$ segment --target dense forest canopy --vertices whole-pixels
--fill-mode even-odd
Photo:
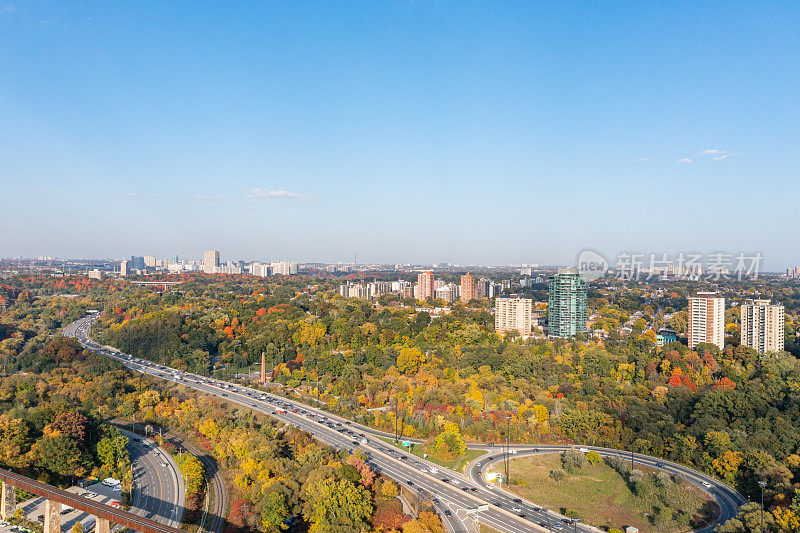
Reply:
[[[298,276],[268,279],[245,276],[184,276],[184,283],[174,290],[159,292],[112,280],[52,287],[53,279],[17,280],[18,295],[2,319],[4,360],[8,371],[25,367],[51,368],[61,349],[49,342],[45,334],[94,308],[103,312],[94,333],[99,339],[128,353],[194,372],[229,377],[241,372],[256,372],[264,352],[272,379],[294,393],[320,399],[331,410],[388,431],[394,431],[396,408],[401,434],[426,439],[434,450],[444,433],[454,431],[465,441],[494,442],[504,438],[506,416],[511,416],[511,439],[522,442],[575,442],[629,449],[684,463],[728,482],[750,499],[760,495],[758,480],[767,480],[766,503],[785,520],[800,514],[796,489],[800,476],[800,365],[796,359],[800,285],[789,281],[755,280],[746,285],[729,282],[715,286],[733,302],[757,296],[769,297],[785,305],[787,352],[762,354],[738,345],[738,317],[735,311],[726,313],[726,348],[700,344],[695,351],[680,342],[657,348],[653,334],[637,326],[626,336],[617,330],[637,310],[645,322],[685,332],[686,296],[708,286],[683,282],[657,284],[612,282],[590,286],[590,311],[611,334],[606,341],[521,339],[494,334],[491,301],[453,304],[450,314],[432,317],[411,303],[387,296],[376,301],[343,298],[335,292],[336,281]],[[48,360],[37,356],[48,349],[52,355]],[[57,296],[67,290],[78,297]]]

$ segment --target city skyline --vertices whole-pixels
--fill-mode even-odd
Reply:
[[[571,264],[578,250],[588,247],[604,250],[761,252],[770,271],[797,264],[800,248],[792,233],[797,192],[800,100],[797,93],[800,13],[793,5],[591,6],[416,4],[306,6],[242,4],[235,7],[207,5],[193,9],[151,4],[88,6],[16,4],[0,3],[0,65],[6,74],[0,85],[0,164],[5,200],[0,217],[0,256],[120,257],[138,249],[164,255],[189,256],[210,246],[236,257],[270,255],[336,263],[357,255],[364,263],[514,263]]]

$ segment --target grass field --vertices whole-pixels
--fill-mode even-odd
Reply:
[[[716,505],[705,493],[690,485],[674,483],[664,489],[656,488],[647,494],[638,495],[631,491],[625,478],[615,470],[602,462],[592,466],[588,464],[556,483],[549,475],[551,470],[561,468],[560,454],[548,454],[511,460],[510,472],[512,480],[521,480],[526,485],[512,484],[507,489],[538,504],[563,513],[568,509],[576,512],[583,522],[603,529],[612,528],[624,529],[627,525],[637,527],[641,533],[676,533],[691,530],[687,523],[691,519],[692,527],[706,522],[716,514]],[[499,471],[499,465],[492,470]]]
[[[472,460],[485,454],[486,450],[475,450],[467,449],[464,456],[453,461],[441,461],[435,458],[429,456],[426,459],[436,464],[459,472],[463,472],[465,465]],[[403,447],[404,450],[418,457],[423,457],[425,452],[424,444],[416,444],[412,443],[410,447]],[[378,437],[388,444],[394,444],[394,440],[390,438]]]

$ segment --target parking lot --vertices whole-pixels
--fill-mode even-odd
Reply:
[[[121,493],[101,483],[95,483],[85,488],[81,488],[76,486],[70,487],[66,490],[101,503],[115,506],[119,503]],[[61,517],[61,530],[65,533],[70,533],[75,523],[80,522],[85,532],[94,531],[94,516],[84,512],[68,508],[62,508]],[[37,497],[21,503],[18,507],[22,507],[25,517],[29,520],[44,524],[45,498]],[[0,527],[0,533],[13,533],[11,526]]]

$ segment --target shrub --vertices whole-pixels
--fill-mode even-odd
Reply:
[[[565,476],[566,475],[564,470],[562,469],[553,469],[555,470],[551,470],[549,474],[552,479],[557,482],[563,480]]]
[[[577,469],[581,468],[585,465],[586,461],[584,454],[574,449],[570,449],[562,453],[561,459],[564,470],[570,473],[574,472]]]

